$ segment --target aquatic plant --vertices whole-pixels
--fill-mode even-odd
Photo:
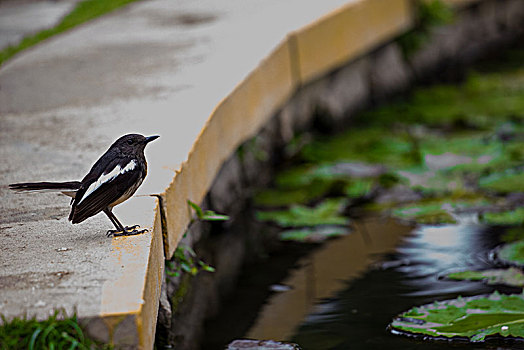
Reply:
[[[476,271],[477,270],[469,270],[450,273],[445,276],[448,278],[454,280],[459,280],[482,281],[490,285],[500,285],[502,284],[517,287],[524,287],[524,274],[521,269],[513,267],[505,269],[492,269]]]
[[[397,334],[410,334],[433,338],[452,338],[463,339],[475,342],[481,342],[492,336],[519,338],[524,338],[524,295],[505,295],[496,292],[487,296],[479,296],[453,299],[415,307],[397,316],[390,325],[390,329]]]
[[[346,198],[327,198],[314,207],[309,207],[301,205],[291,205],[287,210],[267,211],[258,211],[256,214],[257,219],[261,221],[271,221],[276,223],[282,227],[298,227],[324,225],[348,225],[350,221],[347,217],[340,214],[340,213],[347,203]]]
[[[524,240],[518,241],[506,244],[500,247],[496,251],[496,258],[501,261],[508,264],[524,267]]]

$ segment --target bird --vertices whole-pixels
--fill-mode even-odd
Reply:
[[[112,210],[116,205],[120,204],[130,198],[140,186],[147,174],[147,164],[144,153],[146,145],[160,136],[156,135],[147,137],[139,134],[127,134],[117,139],[109,148],[94,164],[90,170],[81,181],[55,182],[31,182],[10,184],[9,188],[17,192],[60,192],[71,197],[71,209],[68,219],[73,224],[79,223],[101,212],[105,213],[117,230],[107,230],[107,237],[138,235],[147,232],[147,229],[138,230],[139,225],[129,226],[123,226],[113,213]]]

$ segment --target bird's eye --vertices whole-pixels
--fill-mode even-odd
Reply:
[[[134,140],[131,139],[127,140],[127,143],[130,145],[134,144],[133,143],[133,141]]]

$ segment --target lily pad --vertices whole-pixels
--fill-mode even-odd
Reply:
[[[257,193],[254,197],[254,202],[257,206],[272,207],[285,206],[295,204],[304,204],[321,197],[330,189],[331,184],[327,182],[314,182],[310,184],[305,185],[300,188],[283,189],[279,188],[273,189],[267,189]]]
[[[390,325],[392,332],[398,334],[417,335],[422,337],[467,339],[472,342],[481,342],[492,336],[498,336],[524,339],[524,295],[503,295],[496,292],[488,296],[481,296],[453,299],[415,307],[397,316]]]
[[[483,216],[483,221],[488,224],[495,225],[520,225],[524,224],[524,207],[521,207],[510,211],[485,213]]]
[[[503,262],[508,264],[520,266],[524,266],[524,240],[518,241],[506,244],[497,249],[495,254],[497,259]]]
[[[450,212],[443,203],[435,203],[432,202],[428,203],[421,203],[404,206],[397,208],[392,211],[392,216],[402,219],[416,222],[420,224],[435,224],[456,223],[456,221],[450,213]]]
[[[340,161],[353,162],[358,161],[375,164],[379,164],[395,166],[411,166],[419,163],[420,159],[414,156],[414,149],[416,146],[411,138],[404,133],[393,133],[390,129],[382,127],[363,127],[361,128],[352,128],[346,132],[328,139],[320,139],[305,146],[302,151],[301,155],[305,160],[316,163],[329,162],[342,162]]]
[[[460,199],[449,197],[443,197],[445,198],[421,201],[417,203],[401,206],[392,210],[391,214],[395,217],[405,220],[413,221],[420,224],[434,224],[457,223],[457,219],[461,211],[472,208],[479,207],[489,204],[484,198]]]
[[[457,192],[467,192],[466,186],[464,182],[464,178],[458,174],[448,173],[441,171],[418,168],[410,171],[398,171],[397,173],[401,179],[405,179],[407,183],[409,183],[410,187],[421,192],[426,195],[442,195]]]
[[[313,208],[301,205],[292,205],[288,210],[268,211],[258,211],[256,214],[258,220],[265,221],[272,221],[283,227],[298,227],[324,225],[348,225],[350,220],[346,217],[341,215],[340,213],[347,203],[347,199],[343,198],[331,198],[325,200]]]
[[[480,271],[469,270],[451,273],[446,276],[447,278],[455,280],[460,280],[483,281],[488,284],[492,285],[503,284],[518,287],[524,287],[524,275],[521,269],[513,267],[506,269],[492,269]]]
[[[315,227],[299,229],[295,229],[283,231],[280,235],[280,239],[286,241],[293,241],[304,242],[317,243],[322,242],[329,238],[334,237],[342,236],[348,234],[350,231],[348,227],[340,226],[315,226]]]
[[[480,182],[480,187],[483,189],[499,193],[505,194],[515,192],[524,192],[524,172],[520,170],[521,171],[508,171],[501,173],[496,173],[484,178]]]

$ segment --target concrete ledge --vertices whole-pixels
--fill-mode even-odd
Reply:
[[[144,227],[149,227],[150,232],[138,236],[124,237],[116,237],[112,239],[110,253],[105,263],[116,270],[114,276],[103,283],[101,294],[101,306],[99,315],[86,322],[88,333],[105,343],[121,346],[137,346],[144,349],[153,348],[159,296],[163,277],[164,265],[162,238],[162,227],[158,204],[154,212],[150,213],[150,208],[155,206],[155,197],[139,197],[134,199],[133,207],[129,206],[119,214],[125,222],[151,222]]]

